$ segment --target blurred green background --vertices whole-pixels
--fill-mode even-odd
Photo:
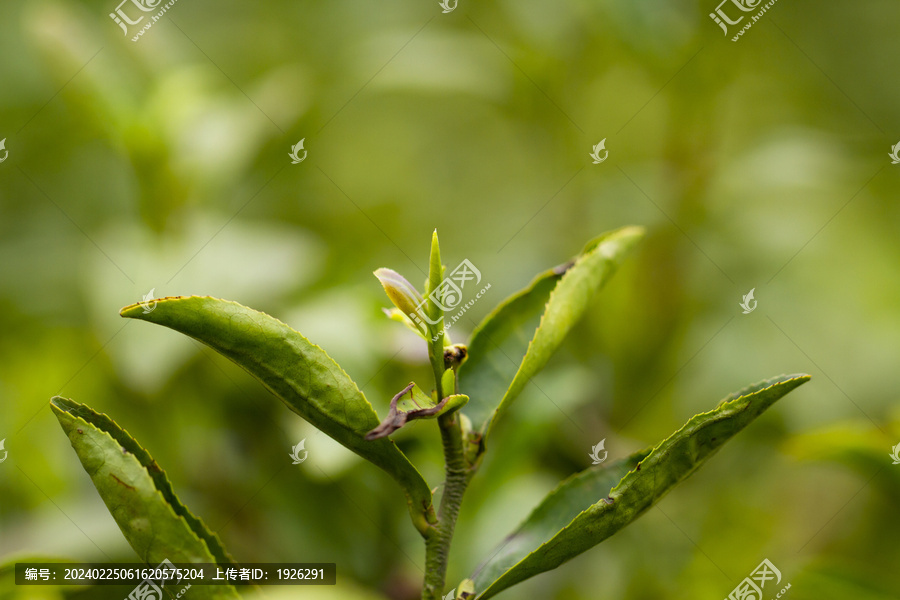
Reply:
[[[461,343],[494,305],[607,229],[638,223],[650,232],[500,428],[463,505],[451,558],[449,588],[468,574],[559,480],[590,465],[589,448],[604,438],[611,460],[657,442],[732,391],[778,373],[809,372],[814,380],[784,399],[634,525],[562,567],[506,592],[501,598],[592,599],[723,598],[766,557],[781,570],[791,598],[900,599],[900,470],[887,455],[900,440],[897,363],[900,353],[899,168],[886,156],[900,133],[896,3],[780,1],[734,44],[708,16],[717,0],[469,3],[449,13],[430,2],[265,2],[181,0],[135,44],[108,16],[117,1],[5,0],[0,6],[0,134],[10,155],[0,168],[0,432],[9,456],[0,466],[0,565],[35,556],[82,561],[136,561],[46,404],[62,393],[112,416],[155,456],[184,500],[242,562],[309,561],[338,563],[338,586],[287,593],[291,598],[415,599],[424,566],[422,542],[409,523],[401,494],[388,477],[304,423],[236,366],[176,333],[118,317],[118,309],[154,289],[155,296],[201,294],[229,298],[277,316],[326,349],[355,379],[382,416],[392,395],[413,379],[430,386],[424,346],[419,339],[381,314],[387,300],[371,271],[387,266],[421,282],[432,229],[438,228],[448,267],[468,257],[492,288],[450,332]],[[394,436],[434,487],[442,481],[438,429],[428,421]],[[15,588],[8,571],[0,577],[0,598],[112,598],[126,595],[116,589]],[[290,465],[289,448],[305,437],[310,458],[300,467]],[[759,308],[745,316],[737,304],[753,287]],[[605,138],[609,160],[593,165],[588,153]],[[293,166],[287,152],[302,138],[309,155]]]

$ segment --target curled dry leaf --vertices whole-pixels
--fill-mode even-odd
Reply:
[[[392,398],[390,405],[389,413],[379,426],[366,433],[365,439],[374,440],[385,437],[404,426],[409,421],[426,418],[434,418],[457,409],[466,404],[468,397],[464,395],[450,395],[437,402],[430,396],[425,393],[412,382]],[[410,396],[404,399],[406,395]]]

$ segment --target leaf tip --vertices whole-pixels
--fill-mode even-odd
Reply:
[[[79,406],[77,403],[70,399],[58,395],[53,397],[52,397],[49,403],[52,410],[56,413],[70,413]]]
[[[138,306],[137,304],[133,304],[124,307],[119,310],[119,315],[124,318],[132,318],[135,316],[133,312]]]
[[[784,380],[778,383],[782,384],[793,383],[791,390],[804,384],[812,379],[812,375],[804,373],[797,373],[784,376]]]
[[[435,229],[432,234],[431,247],[431,264],[433,267],[436,262],[439,269],[441,268],[440,257],[440,252],[439,239],[437,229]]]
[[[763,382],[761,384],[769,384],[765,387],[768,387],[779,385],[792,384],[794,388],[809,381],[813,377],[809,374],[803,373],[794,373],[792,374],[785,374]]]
[[[628,244],[629,246],[640,242],[646,235],[646,227],[635,225],[630,225],[620,228],[618,231],[614,233],[612,237],[617,238]]]

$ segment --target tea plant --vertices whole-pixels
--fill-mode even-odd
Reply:
[[[455,599],[487,599],[528,578],[554,568],[598,544],[632,522],[697,469],[727,441],[780,398],[808,380],[808,375],[778,376],[729,395],[712,410],[692,417],[683,427],[651,449],[643,450],[616,462],[591,467],[562,481],[469,577],[455,586],[444,585],[451,543],[464,493],[488,451],[502,451],[490,444],[492,432],[527,384],[542,368],[644,231],[628,226],[593,239],[574,260],[538,275],[529,286],[502,303],[477,326],[467,346],[450,343],[440,305],[444,275],[436,232],[432,240],[429,274],[422,294],[394,270],[380,269],[375,273],[395,307],[387,314],[416,332],[426,344],[434,379],[425,389],[411,382],[396,394],[383,421],[349,375],[319,347],[278,319],[232,302],[208,297],[176,297],[161,299],[150,312],[140,303],[123,308],[122,316],[160,324],[199,340],[247,370],[293,411],[338,442],[387,472],[403,490],[412,524],[423,537],[426,561],[422,600],[440,600],[446,588],[455,587]],[[166,559],[176,563],[215,563],[224,568],[237,566],[215,535],[178,500],[167,477],[147,452],[111,419],[71,400],[55,397],[50,404],[83,465],[129,543],[143,561],[153,566]],[[436,420],[445,460],[445,479],[439,507],[435,507],[431,487],[389,436],[416,418]],[[192,587],[192,598],[239,598],[235,589],[227,585]]]

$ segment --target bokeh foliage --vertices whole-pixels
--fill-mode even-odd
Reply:
[[[547,269],[566,260],[598,232],[629,224],[646,226],[649,235],[495,432],[492,451],[462,506],[449,578],[457,582],[562,478],[589,465],[588,450],[602,438],[614,460],[661,439],[729,391],[777,372],[809,372],[814,379],[730,443],[705,468],[628,529],[560,569],[522,584],[510,598],[722,598],[765,557],[782,569],[795,600],[827,597],[831,590],[865,600],[894,598],[900,586],[899,470],[886,455],[900,440],[896,363],[900,350],[897,171],[886,155],[899,133],[895,5],[781,1],[735,44],[708,17],[714,1],[466,3],[445,16],[436,3],[180,1],[136,44],[107,18],[115,1],[8,0],[0,4],[0,134],[10,155],[0,168],[0,433],[10,457],[0,465],[0,564],[30,556],[103,561],[136,560],[74,456],[46,403],[59,393],[113,415],[160,461],[182,496],[241,561],[331,561],[339,564],[338,588],[308,591],[310,598],[414,598],[422,567],[420,542],[389,479],[297,418],[239,369],[188,339],[119,319],[118,310],[154,288],[157,296],[199,294],[228,298],[273,314],[325,348],[354,377],[382,417],[390,398],[413,378],[425,386],[430,372],[420,340],[383,317],[384,293],[370,272],[384,266],[425,279],[428,235],[437,226],[449,268],[468,257],[493,287],[450,332],[459,343],[494,305]],[[440,483],[440,450],[434,423],[420,422],[395,435],[433,487]],[[116,597],[111,590],[53,589],[47,597]],[[289,449],[304,437],[311,457],[301,468],[290,465]],[[0,575],[0,598],[24,598],[38,588],[16,589]],[[587,153],[603,137],[611,157],[595,166]],[[293,166],[286,153],[302,137],[310,156]],[[758,309],[743,316],[737,302],[755,287]]]

